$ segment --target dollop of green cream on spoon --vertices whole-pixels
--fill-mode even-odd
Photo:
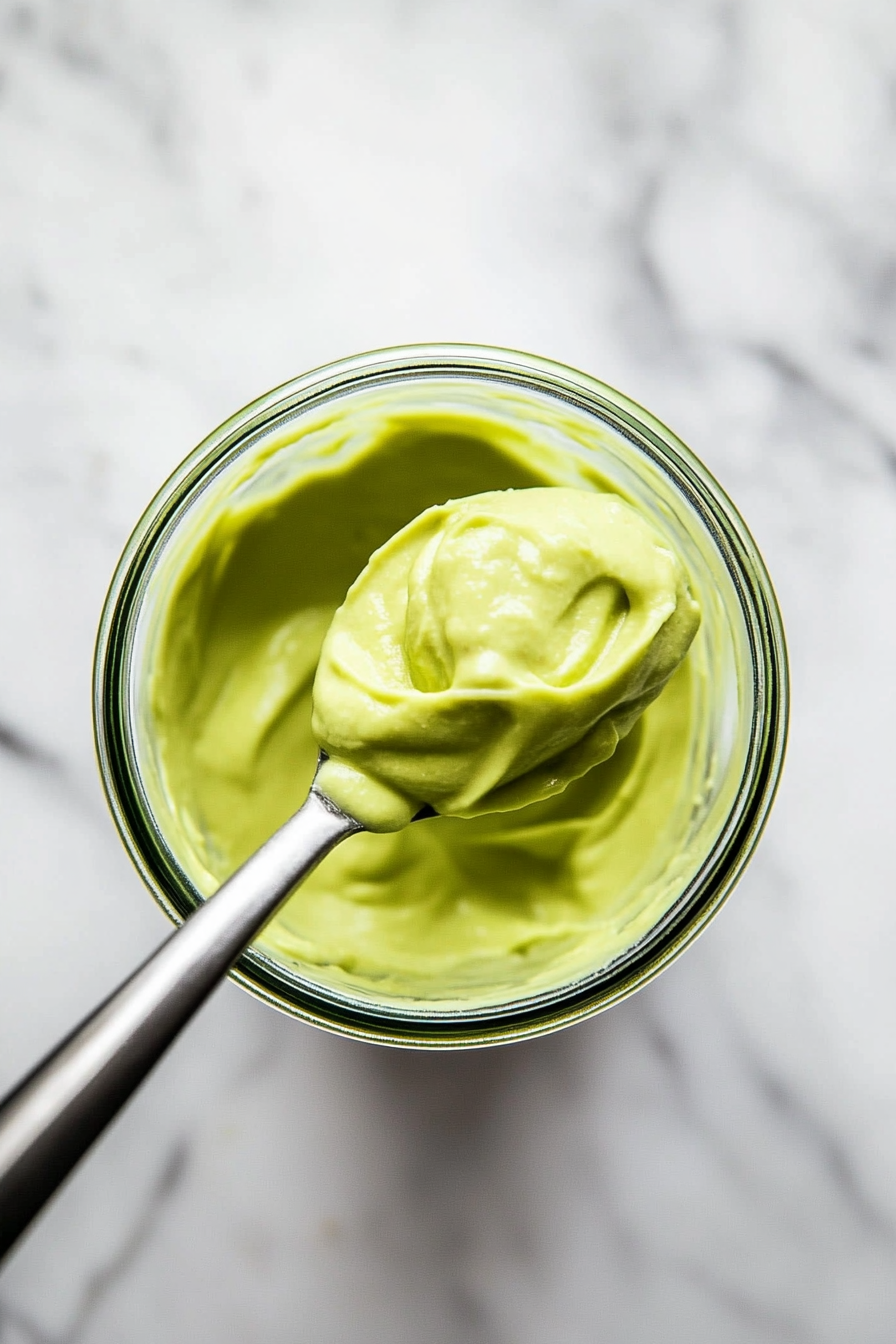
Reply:
[[[467,817],[516,809],[550,798],[610,756],[682,662],[699,625],[699,612],[678,559],[642,516],[618,497],[563,487],[486,492],[426,510],[375,553],[337,611],[323,644],[313,692],[313,733],[329,757],[317,779],[322,790],[374,832],[402,829],[425,803],[442,815]]]

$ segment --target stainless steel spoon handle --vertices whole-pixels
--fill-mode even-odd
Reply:
[[[0,1254],[2,1258],[238,958],[294,888],[339,841],[363,827],[314,790],[300,810],[166,940],[158,950],[0,1103]]]

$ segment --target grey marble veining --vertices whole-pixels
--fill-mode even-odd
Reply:
[[[533,350],[587,369],[648,405],[694,446],[738,503],[765,554],[782,602],[794,666],[794,719],[785,781],[762,847],[735,896],[698,945],[648,990],[600,1019],[538,1043],[448,1058],[375,1050],[301,1028],[226,985],[22,1246],[0,1279],[0,1344],[556,1344],[890,1344],[896,1333],[896,922],[892,768],[896,658],[896,10],[888,0],[255,0],[19,0],[0,12],[0,1079],[5,1087],[162,935],[165,926],[120,849],[96,779],[90,728],[90,662],[98,613],[116,558],[145,502],[193,443],[251,396],[329,358],[406,340],[471,340]]]

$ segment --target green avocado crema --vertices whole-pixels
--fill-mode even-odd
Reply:
[[[319,775],[320,788],[373,831],[400,830],[425,803],[442,815],[471,816],[520,808],[550,798],[610,756],[683,660],[700,619],[678,559],[637,512],[616,496],[560,487],[484,493],[428,509],[376,552],[340,607],[324,641],[313,691],[313,734],[330,757]]]
[[[319,781],[328,794],[373,829],[350,838],[331,853],[283,907],[258,941],[263,950],[325,986],[378,1002],[484,1005],[540,992],[607,964],[649,931],[668,908],[689,861],[685,839],[703,782],[698,757],[703,730],[695,708],[706,671],[688,650],[700,618],[685,575],[662,531],[581,459],[487,413],[420,407],[395,414],[386,407],[346,434],[338,410],[318,420],[315,451],[290,471],[251,470],[179,538],[150,656],[149,717],[159,796],[150,800],[171,851],[199,889],[209,893],[301,805],[313,780],[320,742],[329,754]],[[424,801],[441,815],[405,825]]]

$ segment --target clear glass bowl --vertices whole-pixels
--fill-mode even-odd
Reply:
[[[742,519],[707,470],[671,432],[635,403],[588,376],[551,362],[513,352],[470,346],[412,346],[363,355],[306,374],[248,405],[208,437],[166,482],[139,522],[121,558],[106,600],[98,636],[94,678],[96,746],[106,795],[125,846],[157,901],[175,923],[181,922],[208,892],[168,842],[163,788],[158,787],[147,692],[152,649],[185,537],[255,477],[289,480],[311,450],[314,427],[337,416],[348,438],[368,413],[372,398],[400,409],[432,403],[496,415],[595,468],[657,519],[685,560],[704,616],[691,656],[712,672],[702,678],[699,803],[691,810],[681,848],[689,862],[670,866],[671,882],[651,928],[606,965],[582,967],[538,991],[443,1004],[381,998],[273,956],[258,944],[245,951],[231,975],[239,984],[270,1004],[306,1021],[340,1033],[391,1044],[433,1048],[481,1046],[543,1034],[603,1010],[645,985],[694,939],[728,896],[757,843],[778,783],[785,745],[788,705],[787,659],[780,614],[767,572]]]

